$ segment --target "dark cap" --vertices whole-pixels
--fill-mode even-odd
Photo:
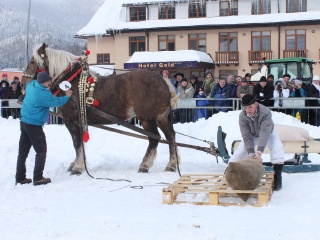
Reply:
[[[174,74],[174,76],[175,78],[180,75],[183,79],[184,78],[184,74],[180,72],[178,72]]]
[[[285,74],[284,73],[283,78],[285,77],[289,77],[290,80],[291,76],[290,74]]]
[[[198,92],[203,91],[204,91],[203,88],[199,88],[198,91]]]
[[[185,81],[188,82],[188,79],[186,78],[182,78],[181,82]]]
[[[261,82],[267,82],[267,78],[265,76],[261,76],[260,81]]]
[[[251,74],[250,73],[246,73],[245,76],[246,77],[251,77]]]
[[[197,80],[199,78],[197,76],[193,75],[191,75],[190,80],[193,79]]]
[[[267,78],[269,79],[270,78],[274,79],[274,75],[273,74],[269,74]]]
[[[39,83],[44,83],[53,79],[52,78],[47,72],[39,72],[37,76],[37,79]]]
[[[241,82],[246,82],[247,84],[248,81],[244,76],[241,80]]]
[[[248,106],[256,102],[256,100],[255,96],[254,96],[251,94],[245,94],[242,98],[242,106]]]

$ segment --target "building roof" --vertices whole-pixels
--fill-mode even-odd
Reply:
[[[106,0],[86,26],[77,32],[76,37],[81,37],[85,38],[90,36],[112,34],[129,30],[161,29],[189,27],[187,28],[198,27],[230,27],[244,25],[273,25],[279,23],[287,23],[296,24],[300,22],[311,23],[314,21],[320,21],[320,11],[313,11],[293,13],[283,13],[254,15],[245,15],[221,17],[177,19],[155,20],[150,20],[134,22],[126,22],[126,5],[134,4],[139,5],[143,5],[143,3],[154,4],[162,4],[164,0],[156,0],[148,1],[126,0],[108,1]],[[180,2],[179,0],[173,2]],[[185,2],[185,0],[180,1]]]

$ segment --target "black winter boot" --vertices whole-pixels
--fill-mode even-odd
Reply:
[[[274,188],[273,190],[275,191],[279,191],[282,187],[282,174],[283,164],[275,164],[273,165],[274,171]]]

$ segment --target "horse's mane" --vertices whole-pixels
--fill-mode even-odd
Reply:
[[[53,79],[54,79],[60,75],[70,64],[76,61],[79,57],[68,52],[61,50],[55,50],[50,48],[46,48],[46,54],[48,58],[49,62],[49,67],[48,65],[50,77],[51,75]],[[41,46],[42,45],[38,45],[34,48],[33,53],[33,57],[40,67],[44,67],[44,61],[39,54],[38,51]]]

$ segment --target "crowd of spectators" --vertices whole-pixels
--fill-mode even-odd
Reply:
[[[275,80],[273,75],[269,73],[268,77],[262,76],[257,84],[252,82],[250,73],[246,73],[244,77],[230,75],[226,78],[222,77],[214,78],[212,71],[209,70],[205,72],[204,81],[199,81],[198,77],[193,75],[188,80],[183,73],[178,72],[173,75],[175,79],[171,79],[172,84],[177,90],[177,99],[196,98],[196,109],[178,109],[173,111],[178,112],[177,117],[173,122],[182,122],[180,123],[195,121],[202,118],[206,119],[218,112],[226,112],[232,110],[232,98],[241,98],[248,93],[254,95],[259,102],[265,106],[272,108],[272,110],[282,112],[296,117],[299,115],[300,120],[318,126],[320,125],[320,110],[313,108],[309,109],[301,108],[303,109],[289,108],[284,106],[284,98],[305,98],[309,97],[316,98],[320,98],[320,77],[314,76],[312,82],[308,84],[303,83],[301,79],[291,79],[290,74],[284,74],[282,78]],[[320,100],[311,100],[305,99],[305,107],[320,107]]]
[[[0,104],[1,112],[1,116],[4,118],[9,118],[7,117],[11,116],[14,118],[20,118],[20,108],[15,109],[11,108],[6,108],[10,105],[8,99],[18,99],[18,98],[22,93],[22,91],[19,78],[15,76],[12,81],[8,80],[8,75],[4,72],[1,77],[0,88],[0,92],[1,106]]]
[[[170,78],[170,72],[167,70],[162,70],[162,77],[170,84],[171,104],[172,112],[171,116],[174,122],[187,122],[196,121],[201,118],[208,118],[219,111],[226,112],[232,110],[232,98],[241,98],[246,94],[252,94],[257,98],[260,103],[277,111],[285,113],[294,116],[298,115],[302,122],[306,122],[320,127],[320,109],[316,109],[320,106],[320,100],[310,100],[306,99],[305,106],[311,109],[301,109],[291,108],[284,106],[285,98],[320,98],[320,78],[316,75],[309,84],[302,83],[301,79],[291,79],[290,74],[284,74],[283,77],[275,80],[273,75],[269,73],[268,77],[262,76],[259,82],[255,84],[251,80],[251,73],[246,73],[244,77],[230,75],[226,78],[222,77],[214,77],[211,70],[207,70],[204,76],[204,80],[200,81],[197,76],[193,75],[187,79],[184,74],[180,72],[174,73],[174,78]],[[12,81],[8,80],[8,75],[3,72],[0,84],[1,116],[5,118],[11,116],[14,118],[20,118],[20,109],[7,108],[9,105],[8,99],[18,99],[22,92],[19,77],[14,77]],[[196,98],[197,109],[177,109],[178,99],[189,99]]]

